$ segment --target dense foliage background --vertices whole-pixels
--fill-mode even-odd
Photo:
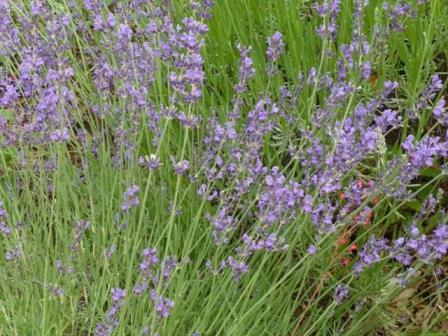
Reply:
[[[0,335],[447,335],[448,167],[448,113],[445,107],[448,41],[448,4],[446,0],[318,0],[157,1],[153,0],[0,0]]]

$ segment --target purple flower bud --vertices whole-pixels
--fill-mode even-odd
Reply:
[[[190,162],[187,160],[182,160],[178,162],[175,161],[173,157],[172,159],[173,167],[177,175],[182,175],[188,170],[190,166]]]
[[[106,260],[110,259],[115,252],[116,250],[116,244],[113,243],[109,248],[105,250],[104,255]]]
[[[142,260],[140,264],[140,271],[144,278],[148,278],[150,274],[150,269],[155,265],[159,263],[159,259],[157,255],[157,250],[154,248],[148,248],[143,250],[142,255]]]
[[[111,13],[110,12],[107,19],[107,23],[109,27],[109,28],[113,28],[114,27],[116,23],[114,15]]]
[[[247,273],[249,269],[248,268],[247,264],[243,261],[239,261],[235,260],[232,256],[229,256],[227,259],[227,263],[232,269],[233,273],[233,277],[235,281],[238,281],[240,278],[242,274]]]
[[[96,325],[95,332],[95,336],[110,336],[114,328],[113,327],[113,326],[105,324],[106,323],[99,323]]]
[[[18,259],[21,255],[21,251],[19,246],[17,246],[9,250],[5,253],[5,259],[8,261],[13,261]]]
[[[2,96],[0,99],[0,106],[5,107],[7,107],[17,101],[19,97],[15,86],[11,85],[6,85],[6,88],[3,93],[2,91]]]
[[[146,282],[141,282],[143,283],[136,284],[133,289],[135,294],[138,295],[142,295],[148,287],[148,283]]]
[[[370,78],[371,72],[371,63],[368,61],[367,61],[363,64],[362,71],[362,79],[364,79],[365,80]]]
[[[46,286],[50,291],[53,296],[57,298],[62,298],[64,295],[64,289],[59,287],[58,285],[54,284],[46,284]]]
[[[383,94],[385,97],[389,96],[389,95],[392,91],[397,89],[398,87],[398,83],[396,82],[386,81],[384,84],[384,90]]]
[[[126,295],[126,291],[122,289],[118,288],[113,288],[111,291],[112,298],[113,302],[118,303],[116,302],[121,302],[125,299]]]
[[[153,171],[160,167],[161,165],[160,161],[156,156],[155,154],[151,154],[148,156],[140,157],[139,160],[139,164],[142,166],[146,167],[148,170]]]
[[[155,304],[155,308],[157,313],[160,318],[167,318],[169,315],[171,310],[174,306],[174,302],[173,301],[162,296],[157,293],[155,289],[151,289],[150,294],[150,300],[154,302]]]
[[[122,200],[121,211],[126,212],[130,210],[130,209],[139,205],[138,193],[140,189],[137,185],[132,185],[123,193]]]
[[[53,142],[61,142],[69,140],[70,138],[68,131],[68,130],[65,126],[64,128],[56,130],[50,134],[50,140]]]
[[[117,38],[120,40],[120,43],[129,43],[132,37],[132,31],[130,27],[128,25],[124,24],[120,24],[116,33]]]
[[[433,115],[437,118],[441,117],[444,111],[445,104],[445,100],[444,99],[440,99],[439,101],[433,109]]]
[[[342,284],[336,285],[333,297],[336,304],[337,305],[341,304],[344,301],[348,298],[349,294],[349,290],[347,286]]]
[[[382,114],[375,119],[376,126],[380,128],[383,133],[387,131],[390,127],[394,128],[398,127],[399,124],[401,120],[401,117],[397,115],[397,112],[389,109],[385,109]]]
[[[177,262],[174,258],[170,257],[167,257],[162,266],[163,276],[164,280],[167,280],[170,276],[172,272],[175,268],[177,266]]]
[[[317,249],[316,246],[312,245],[310,245],[307,250],[307,252],[311,255],[313,255],[317,253]]]

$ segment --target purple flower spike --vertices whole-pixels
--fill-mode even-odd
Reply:
[[[283,50],[284,46],[283,37],[281,33],[277,31],[270,37],[267,40],[268,47],[266,53],[267,57],[269,61],[274,62],[278,61],[279,58]]]
[[[142,260],[140,264],[140,271],[145,279],[149,277],[151,268],[155,265],[159,263],[159,259],[157,255],[157,250],[154,248],[148,248],[143,250],[142,256]]]
[[[117,326],[118,326],[119,322],[117,318],[120,311],[125,301],[126,291],[122,289],[118,288],[113,288],[111,291],[112,304],[106,313],[106,317],[105,322],[98,323],[96,326],[95,335],[96,336],[110,335]]]
[[[255,74],[255,70],[253,66],[253,60],[249,56],[250,48],[245,48],[239,44],[237,47],[240,54],[240,64],[239,69],[238,84],[235,85],[234,89],[237,94],[243,94],[247,89],[248,82]]]

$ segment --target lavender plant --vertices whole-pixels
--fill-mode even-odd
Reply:
[[[0,251],[0,335],[383,335],[446,333],[448,226],[448,141],[446,97],[448,10],[443,1],[362,0],[267,1],[261,6],[257,0],[216,1],[0,0]]]

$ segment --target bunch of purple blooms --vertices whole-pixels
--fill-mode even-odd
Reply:
[[[234,254],[222,260],[215,274],[227,267],[232,268],[236,280],[249,271],[247,263],[253,253],[262,250],[272,252],[287,250],[288,244],[280,234],[287,226],[296,224],[298,218],[311,221],[316,230],[315,241],[320,241],[323,235],[334,234],[351,222],[357,227],[369,227],[375,220],[375,206],[379,201],[378,194],[386,194],[399,202],[407,195],[407,184],[419,175],[422,168],[434,166],[434,162],[447,157],[447,139],[427,135],[418,140],[411,134],[403,143],[404,155],[392,157],[385,161],[388,134],[401,127],[402,117],[399,110],[393,107],[398,84],[387,80],[376,96],[365,101],[359,99],[360,87],[349,81],[353,72],[358,73],[359,81],[369,81],[371,73],[371,61],[358,61],[371,58],[373,50],[359,31],[353,41],[340,47],[343,57],[335,60],[339,70],[337,79],[328,74],[319,78],[316,70],[310,73],[310,79],[299,87],[314,86],[327,96],[322,99],[310,121],[316,132],[304,131],[299,152],[291,146],[289,152],[293,158],[300,157],[301,172],[297,180],[293,174],[284,175],[278,167],[267,166],[260,151],[267,139],[275,136],[276,127],[284,121],[288,122],[288,111],[279,110],[292,105],[277,105],[266,91],[245,117],[240,113],[243,102],[237,98],[247,90],[247,81],[254,72],[249,54],[250,48],[240,48],[241,58],[239,82],[235,87],[234,103],[238,104],[225,124],[213,117],[205,142],[205,153],[202,166],[205,181],[215,184],[212,190],[204,182],[197,192],[209,201],[217,204],[214,214],[206,213],[206,219],[212,226],[212,239],[218,246],[229,245],[235,238],[242,243],[234,249]],[[410,254],[404,252],[406,237],[397,238],[393,248],[385,238],[371,236],[362,247],[353,268],[357,275],[374,264],[396,257],[410,263]],[[444,237],[438,240],[430,239],[431,244],[438,242],[437,254],[427,246],[425,238],[414,239],[407,249],[420,249],[420,260],[436,260],[446,253]],[[315,7],[324,16],[329,14],[330,34],[336,34],[336,15],[339,11],[339,2],[324,3]],[[364,169],[366,162],[382,160],[385,172],[373,178],[371,169],[369,178],[366,182],[354,172]],[[277,61],[284,47],[281,34],[277,33],[268,39],[268,61]],[[441,86],[436,75],[420,99],[419,109],[427,108]],[[354,96],[359,102],[341,119],[339,111],[347,108]],[[443,115],[444,99],[434,106],[434,116],[438,118]],[[349,293],[344,288],[339,288],[335,295],[340,303]],[[252,223],[240,236],[239,227]],[[312,244],[309,254],[316,254],[318,248]],[[438,229],[433,233],[439,235],[444,229]],[[423,247],[429,250],[427,255],[421,251]],[[398,174],[398,181],[390,175]],[[235,122],[241,124],[241,128],[235,127]],[[251,194],[252,201],[245,196]],[[357,9],[362,11],[364,4]],[[213,270],[210,262],[207,266]]]
[[[164,260],[160,261],[155,248],[145,248],[142,253],[142,259],[140,263],[140,271],[141,281],[134,286],[134,293],[137,295],[143,295],[146,290],[152,285],[155,287],[149,290],[149,298],[153,303],[158,317],[163,319],[168,317],[172,308],[174,307],[174,303],[171,299],[166,298],[159,294],[158,290],[165,287],[168,285],[169,279],[177,265],[177,261],[171,257],[166,257]]]

